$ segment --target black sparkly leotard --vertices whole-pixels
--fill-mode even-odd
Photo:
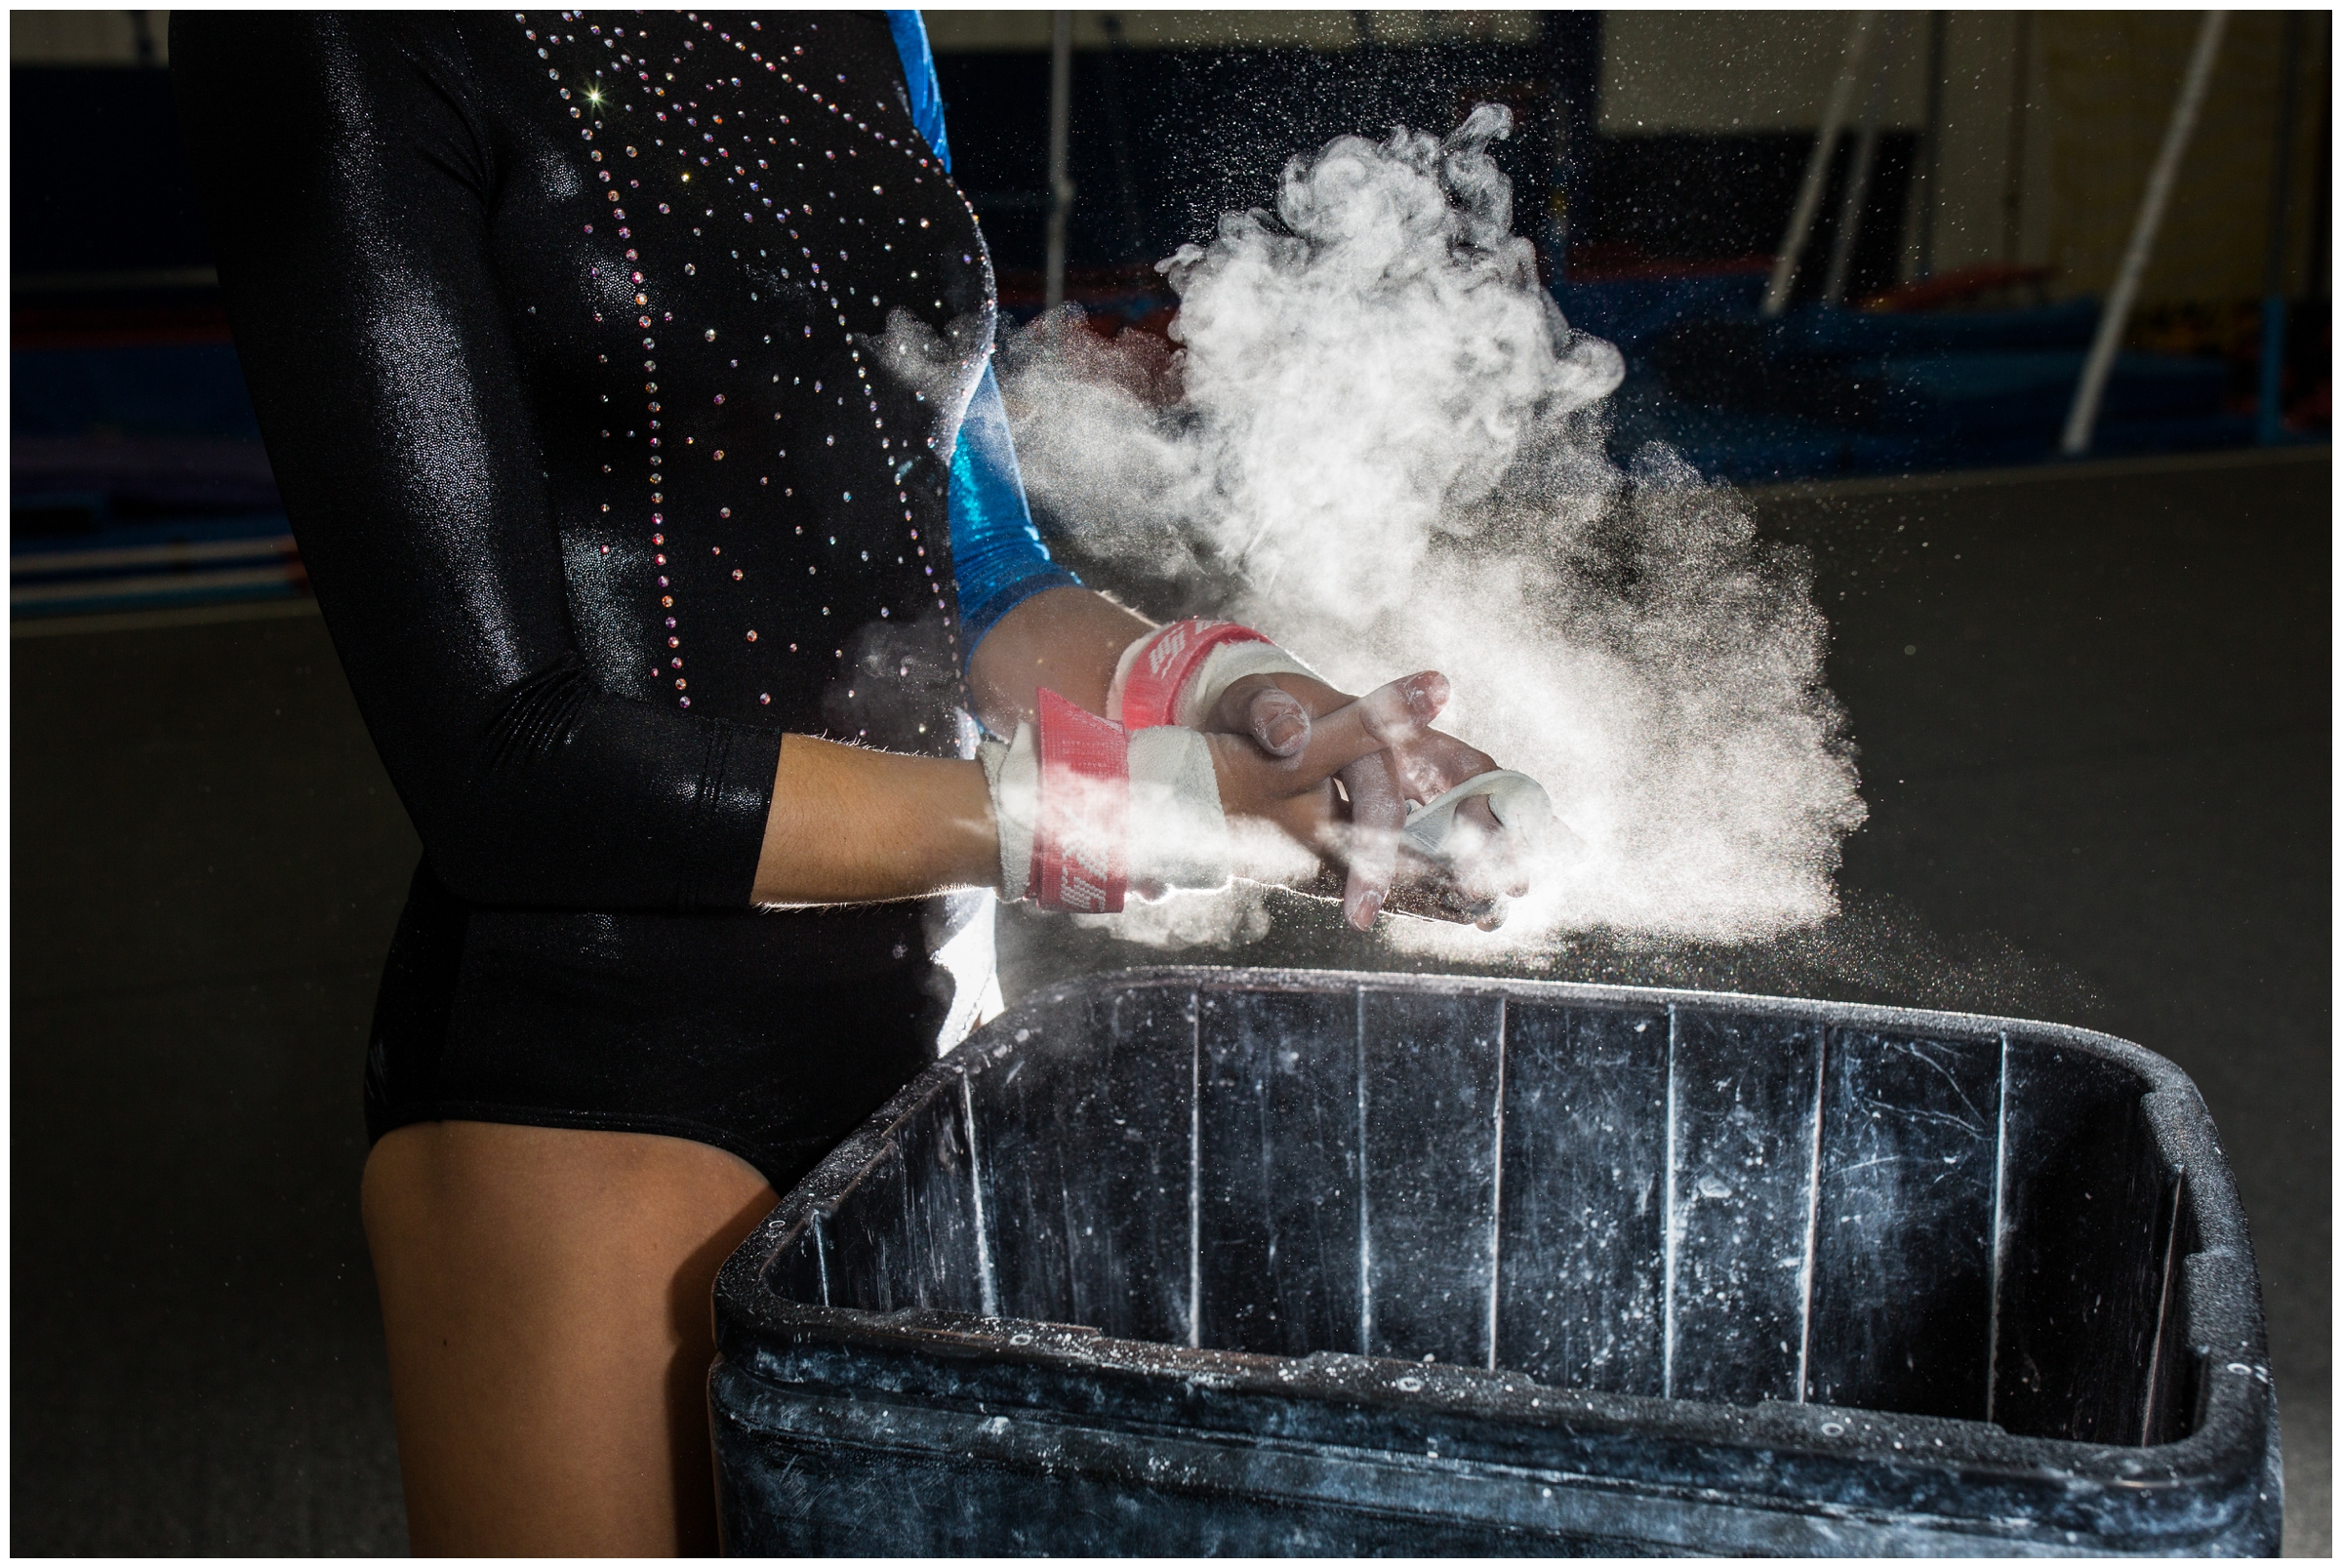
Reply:
[[[814,733],[938,756],[964,748],[963,655],[949,547],[947,459],[993,325],[990,269],[970,210],[908,117],[904,72],[879,13],[769,13],[750,18],[178,12],[173,69],[243,366],[319,603],[372,734],[425,847],[385,970],[367,1065],[370,1131],[443,1117],[670,1133],[731,1149],[783,1188],[928,1060],[954,992],[928,954],[949,921],[947,901],[778,914],[748,906],[782,733]]]

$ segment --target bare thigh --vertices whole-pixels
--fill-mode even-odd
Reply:
[[[398,1440],[413,1549],[419,1554],[708,1554],[716,1546],[705,1383],[714,1353],[710,1288],[721,1262],[777,1199],[770,1186],[747,1163],[708,1146],[656,1136],[452,1121],[404,1127],[378,1142],[365,1168],[361,1207],[384,1307]]]

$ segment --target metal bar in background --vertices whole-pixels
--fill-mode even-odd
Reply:
[[[2286,256],[2292,154],[2304,29],[2302,14],[2288,11],[2283,18],[2281,48],[2281,82],[2275,131],[2262,311],[2262,337],[2256,426],[2259,444],[2272,445],[2283,439],[2282,383],[2287,333]]]
[[[214,266],[192,266],[101,271],[12,275],[9,281],[12,292],[107,292],[217,287],[220,279]]]
[[[2318,171],[2312,187],[2315,193],[2309,237],[2311,249],[2305,283],[2305,298],[2315,301],[2330,299],[2330,257],[2332,90],[2332,17],[2329,12],[2322,20],[2320,51],[2320,120],[2314,144],[2318,149]]]
[[[2025,163],[2027,155],[2028,113],[2032,71],[2032,13],[2022,11],[2012,14],[2012,83],[2002,198],[2001,259],[2004,265],[2019,265]]]
[[[295,538],[288,534],[218,541],[176,541],[153,544],[102,546],[94,548],[25,550],[10,555],[12,585],[29,579],[109,571],[122,572],[132,568],[162,565],[182,569],[218,562],[299,559]]]
[[[1843,192],[1821,302],[1828,306],[1842,303],[1850,273],[1853,250],[1858,238],[1875,162],[1886,90],[1901,20],[1899,15],[1889,15],[1866,101],[1860,133]]]
[[[1914,278],[1923,280],[1933,273],[1936,221],[1940,200],[1939,194],[1949,12],[1930,11],[1925,60],[1926,80]]]
[[[2166,133],[2149,179],[2124,254],[2083,367],[2058,450],[2067,457],[2087,452],[2109,377],[2181,162],[2199,117],[2225,30],[2229,13],[2217,10],[2205,12]]]
[[[1052,11],[1051,80],[1048,167],[1050,203],[1048,216],[1045,289],[1046,306],[1053,308],[1064,302],[1067,256],[1067,226],[1074,189],[1069,174],[1069,146],[1072,15],[1070,11]]]
[[[1139,209],[1133,160],[1121,90],[1120,62],[1127,50],[1121,14],[1103,11],[1098,17],[1109,42],[1100,61],[1104,103],[1110,146],[1114,163],[1122,231],[1121,261],[1144,261],[1151,259]]]
[[[1838,73],[1828,101],[1791,219],[1775,261],[1759,315],[1775,319],[1785,310],[1826,184],[1828,175],[1878,13],[1871,11],[1856,12]]]
[[[1546,89],[1544,101],[1546,182],[1543,225],[1538,237],[1543,247],[1549,284],[1566,281],[1572,227],[1583,227],[1586,211],[1581,196],[1595,145],[1593,132],[1599,82],[1601,12],[1547,11],[1538,13],[1538,74]]]
[[[167,605],[157,608],[95,613],[78,612],[11,619],[11,639],[38,638],[160,629],[204,624],[316,617],[319,613],[315,599],[305,595],[260,598],[232,597],[223,601]]]

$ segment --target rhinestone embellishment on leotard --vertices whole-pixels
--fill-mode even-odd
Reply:
[[[630,421],[612,408],[608,428],[599,430],[612,460],[598,466],[615,481],[631,471],[634,500],[620,494],[601,503],[648,520],[653,595],[665,657],[653,674],[689,708],[689,661],[710,634],[738,649],[777,647],[744,623],[755,600],[709,596],[757,575],[725,562],[714,578],[668,567],[669,532],[702,540],[747,538],[787,518],[796,487],[776,485],[770,470],[749,493],[769,498],[735,521],[731,504],[713,508],[684,499],[705,483],[696,464],[787,462],[786,433],[761,460],[732,425],[710,426],[660,398],[660,342],[665,330],[720,355],[720,386],[692,404],[705,417],[761,382],[780,391],[781,371],[724,353],[738,327],[779,302],[768,289],[775,275],[811,306],[846,358],[839,385],[815,378],[817,411],[823,405],[867,421],[871,482],[836,487],[833,513],[856,540],[874,544],[886,527],[865,509],[901,512],[893,559],[915,571],[958,665],[956,616],[918,529],[907,444],[891,431],[870,372],[869,340],[855,331],[849,311],[888,311],[888,301],[868,289],[848,294],[829,258],[850,268],[857,246],[896,250],[874,216],[831,208],[848,182],[884,202],[890,184],[902,181],[957,202],[972,227],[975,214],[920,139],[888,103],[859,112],[842,75],[832,83],[808,77],[803,47],[774,46],[760,18],[730,30],[697,12],[605,21],[564,12],[548,24],[515,14],[530,48],[554,71],[599,210],[581,216],[581,228],[624,244],[624,272],[596,283],[624,287],[622,319],[638,337],[613,352],[638,351],[642,379],[620,390],[635,411]],[[712,323],[676,318],[689,302],[659,298],[660,267],[681,261],[683,277],[698,278],[716,245],[737,263],[746,312],[726,306]],[[743,94],[744,75],[760,71],[804,107],[788,111]],[[824,431],[824,448],[856,472],[863,460],[834,445],[847,426]],[[942,292],[909,271],[911,287],[930,296],[909,302],[942,311]],[[787,233],[788,261],[777,265],[761,229]],[[668,367],[690,402],[691,370]],[[933,220],[905,213],[896,223],[928,229]],[[748,328],[759,356],[774,338]],[[933,436],[924,439],[921,461],[941,457]],[[592,325],[606,327],[607,304],[591,310]],[[738,245],[721,227],[738,215]],[[734,432],[722,446],[709,438],[716,428]],[[894,621],[892,604],[877,607],[880,622]],[[722,554],[724,543],[709,543],[703,559]],[[830,560],[841,547],[824,528]],[[771,691],[756,691],[757,706],[770,706]]]

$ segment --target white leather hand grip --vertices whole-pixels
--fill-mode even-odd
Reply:
[[[1531,850],[1559,833],[1574,844],[1577,836],[1556,819],[1548,791],[1531,777],[1512,770],[1491,770],[1456,785],[1433,800],[1408,811],[1401,830],[1407,844],[1428,859],[1447,864],[1459,808],[1469,799],[1484,796],[1501,828],[1515,835]]]
[[[1130,892],[1152,899],[1174,889],[1215,889],[1232,876],[1232,856],[1207,740],[1192,730],[1159,726],[1129,733],[1045,690],[1039,694],[1038,724],[1021,724],[1011,744],[989,742],[978,749],[990,788],[1000,846],[1002,897],[1012,902],[1029,898],[1042,907],[1091,913],[1118,912]]]

